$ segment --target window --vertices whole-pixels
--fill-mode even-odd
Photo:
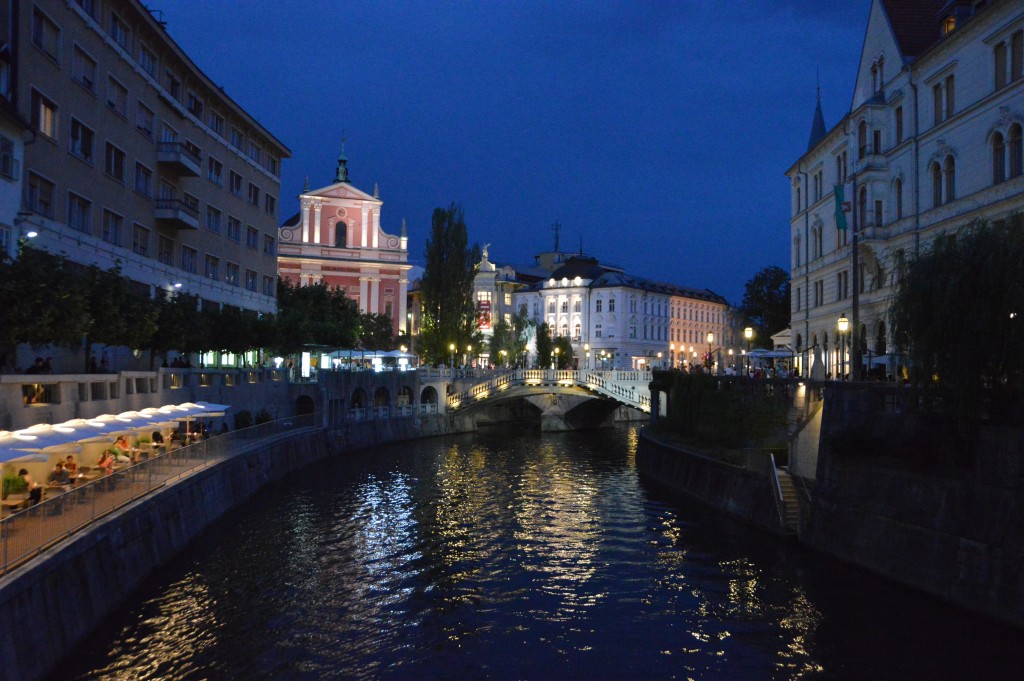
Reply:
[[[894,112],[895,122],[895,145],[898,145],[902,143],[904,134],[903,127],[903,111],[902,107],[897,107]]]
[[[139,49],[138,63],[143,70],[152,77],[156,79],[157,65],[157,59],[154,53],[144,44],[140,44]]]
[[[55,187],[54,183],[32,172],[29,172],[26,203],[29,210],[51,218],[54,218],[54,199]]]
[[[124,183],[125,161],[125,153],[121,150],[109,142],[106,143],[105,166],[105,173],[119,182]]]
[[[213,182],[218,186],[222,186],[222,179],[223,167],[222,163],[210,155],[208,158],[208,179]]]
[[[278,158],[272,155],[268,154],[267,159],[266,169],[273,175],[277,176],[279,167],[279,162]]]
[[[1009,135],[1009,178],[1015,178],[1021,176],[1024,169],[1024,163],[1021,162],[1024,157],[1024,148],[1022,148],[1022,125],[1016,124],[1010,128]]]
[[[1011,39],[1010,80],[1015,81],[1022,78],[1024,66],[1024,30],[1019,30],[1012,35]]]
[[[883,225],[883,202],[880,200],[876,200],[874,203],[874,226],[879,227]]]
[[[881,130],[873,130],[872,147],[872,153],[877,155],[881,153]]]
[[[615,312],[615,300],[616,299],[612,298],[608,300],[608,312],[610,313]]]
[[[998,90],[1006,86],[1007,82],[1007,44],[1004,42],[995,46],[994,51],[994,61],[995,89]]]
[[[57,106],[53,102],[37,91],[33,89],[31,96],[31,122],[34,129],[53,140],[57,140]]]
[[[933,207],[939,207],[942,203],[942,174],[941,167],[938,162],[933,162],[930,168],[930,172],[932,179]]]
[[[945,78],[945,118],[948,119],[955,113],[955,99],[954,76],[950,75]]]
[[[206,228],[211,231],[219,234],[221,230],[221,211],[211,206],[207,206],[206,223]]]
[[[134,187],[134,191],[146,197],[152,197],[152,170],[138,162],[135,164]]]
[[[209,116],[209,126],[212,131],[219,136],[223,137],[225,128],[225,119],[217,112],[211,110]]]
[[[602,299],[597,299],[595,305],[595,312],[600,313],[602,312],[602,306],[603,302]]]
[[[264,275],[262,279],[263,284],[262,291],[264,295],[273,297],[275,293],[275,283],[273,277]],[[392,315],[391,302],[386,303],[385,315],[390,317]]]
[[[335,223],[335,235],[334,244],[336,248],[344,248],[347,244],[347,226],[345,222],[341,220]]]
[[[197,250],[187,246],[182,246],[181,251],[181,269],[190,273],[196,273],[197,263]]]
[[[274,255],[274,251],[275,241],[274,237],[269,235],[264,235],[263,249],[263,253],[267,255]]]
[[[567,313],[568,311],[568,301],[562,300],[560,306],[560,312],[563,313]]]
[[[260,190],[257,186],[252,183],[248,183],[248,191],[247,200],[249,204],[255,206],[259,207],[260,194]]]
[[[233,126],[232,126],[231,130],[230,139],[230,144],[240,151],[243,147],[243,143],[244,137],[239,129]]]
[[[92,213],[92,205],[90,201],[76,194],[69,192],[68,198],[67,219],[68,227],[87,234],[91,234],[92,230],[92,225],[91,221]]]
[[[257,289],[257,274],[255,271],[247,269],[245,275],[245,289],[251,291],[255,292]]]
[[[237,173],[233,171],[229,171],[229,188],[232,194],[241,195],[242,183],[242,177]]]
[[[902,219],[903,215],[903,204],[902,183],[902,179],[896,179],[894,183],[895,214],[897,220]]]
[[[130,36],[130,31],[124,21],[115,13],[111,11],[110,25],[110,29],[109,33],[112,39],[125,50],[129,50]]]
[[[127,107],[128,91],[126,87],[118,81],[112,77],[108,77],[108,87],[107,92],[108,106],[122,117],[127,117]]]
[[[132,230],[132,252],[148,258],[149,252],[150,230],[134,222]]]
[[[823,247],[822,228],[818,226],[812,228],[812,258],[820,258],[823,254]]]
[[[548,313],[552,314],[555,313],[556,309],[556,303],[554,300],[550,300],[548,304]]]
[[[240,283],[239,278],[239,265],[234,263],[228,262],[225,269],[225,282],[230,285],[235,286],[239,286]]]
[[[187,97],[187,104],[186,104],[188,111],[198,118],[202,119],[203,116],[204,106],[203,100],[195,93],[193,91],[189,91]]]
[[[942,87],[940,83],[933,86],[933,98],[934,120],[934,125],[937,125],[941,123],[943,119],[943,106]]]
[[[174,260],[174,244],[173,240],[162,235],[158,235],[158,261],[169,266],[173,266]]]
[[[76,119],[72,117],[70,129],[69,151],[74,155],[91,164],[93,160],[94,136],[93,131]]]
[[[77,4],[81,7],[83,11],[91,17],[95,17],[95,11],[94,0],[75,0],[76,4]]]
[[[265,211],[267,214],[274,215],[276,212],[276,197],[266,193],[265,198]]]
[[[945,177],[945,202],[953,201],[956,197],[955,184],[955,161],[952,156],[948,156],[945,161],[944,167]]]
[[[814,283],[814,306],[817,307],[822,305],[824,301],[824,284],[823,280],[819,280]]]
[[[943,35],[947,35],[953,31],[956,27],[956,21],[955,16],[951,15],[943,19],[941,24],[942,30]]]
[[[123,217],[104,208],[103,215],[102,236],[103,240],[115,245],[121,245],[123,225],[124,220]]]
[[[73,53],[72,66],[72,78],[89,91],[95,94],[96,90],[97,72],[97,62],[92,58],[79,47],[75,45]]]
[[[165,71],[166,85],[167,91],[173,99],[180,100],[181,94],[181,81],[173,71],[169,68]]]
[[[215,281],[219,279],[219,271],[220,267],[219,258],[208,254],[205,256],[204,269],[204,273],[205,277]]]
[[[155,121],[155,113],[140,101],[137,106],[136,115],[136,128],[148,138],[152,139]]]
[[[52,20],[37,7],[33,7],[31,37],[33,44],[54,60],[59,60],[60,30]]]
[[[1006,179],[1005,166],[1005,143],[1002,134],[998,133],[993,134],[992,145],[993,180],[993,184],[997,184],[1002,182]]]
[[[249,141],[249,145],[248,154],[249,158],[258,164],[262,165],[263,152],[261,147],[253,141]]]
[[[227,237],[233,241],[240,242],[241,236],[241,223],[239,219],[229,215],[227,219]]]
[[[18,175],[17,165],[14,156],[14,145],[12,140],[0,134],[0,175],[13,179]],[[6,252],[0,249],[0,253]]]
[[[581,310],[581,301],[577,299],[577,300],[574,301],[573,307],[573,311],[576,312],[580,312]]]
[[[259,234],[257,229],[251,226],[248,226],[246,232],[246,244],[248,248],[255,249],[258,247],[258,238]]]
[[[868,130],[866,122],[862,120],[858,125],[858,158],[864,159],[868,152],[868,139],[867,134]]]

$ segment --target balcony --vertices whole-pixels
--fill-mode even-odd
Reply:
[[[176,171],[179,176],[186,176],[199,177],[201,170],[201,158],[199,154],[183,142],[159,142],[158,146],[157,161]]]
[[[196,207],[179,199],[165,199],[157,199],[156,204],[154,218],[170,226],[180,229],[188,229],[197,230],[199,226],[199,213]]]

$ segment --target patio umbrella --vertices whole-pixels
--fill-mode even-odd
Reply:
[[[811,380],[820,381],[824,380],[825,376],[824,362],[822,357],[820,345],[816,345],[814,348],[813,363],[810,374]]]

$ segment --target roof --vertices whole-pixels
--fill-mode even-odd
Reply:
[[[595,279],[610,270],[599,264],[596,258],[586,257],[571,257],[563,264],[551,273],[550,278],[558,280],[563,278],[572,279],[578,276],[582,279]]]
[[[946,0],[881,0],[904,58],[909,60],[918,57],[942,37],[938,20],[939,13],[947,3]]]
[[[820,92],[819,92],[811,129],[807,150],[808,151],[812,150],[820,141],[826,137],[827,132],[822,112],[821,105]]]

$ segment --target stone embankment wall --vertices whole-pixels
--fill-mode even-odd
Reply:
[[[187,477],[125,507],[0,579],[0,681],[29,681],[43,677],[144,580],[224,514],[253,495],[263,485],[330,456],[385,443],[473,430],[472,420],[440,416],[350,424],[336,433],[310,431],[269,441]]]
[[[815,492],[800,539],[809,546],[964,607],[1024,627],[1024,433],[1018,428],[981,427],[975,442],[973,464],[963,466],[937,463],[943,445],[929,429],[911,419],[879,416],[861,419],[855,407],[843,410],[836,407],[854,400],[833,399],[826,407]],[[854,449],[839,446],[855,432],[861,436],[861,444]]]
[[[661,442],[646,429],[640,433],[636,457],[637,469],[643,477],[705,503],[749,523],[783,535],[782,525],[767,472],[735,465],[690,450]]]

